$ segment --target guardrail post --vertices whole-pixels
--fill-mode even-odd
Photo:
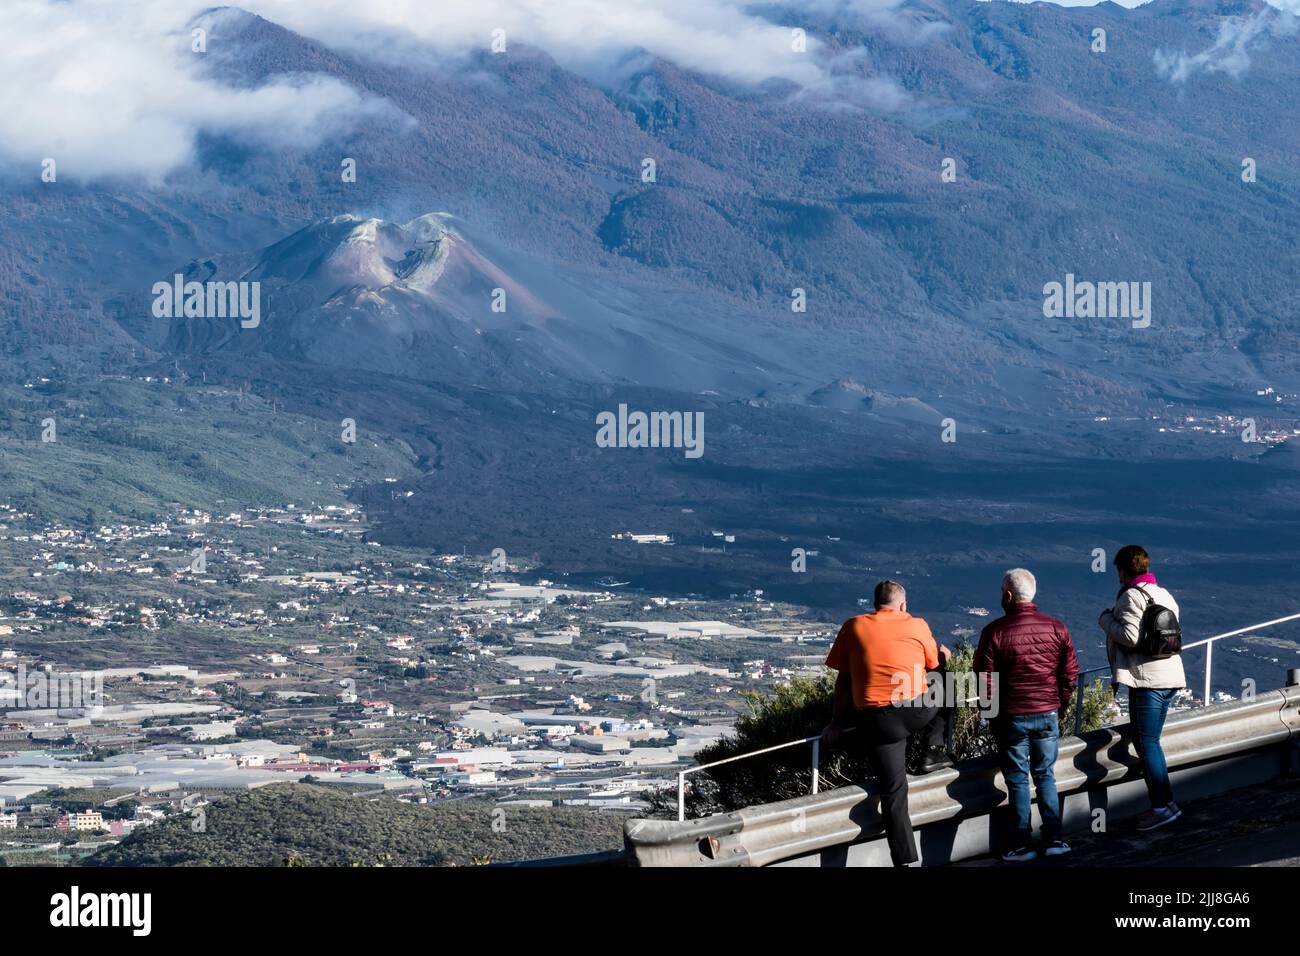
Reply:
[[[1295,775],[1300,775],[1300,739],[1292,741],[1290,749],[1290,774]],[[1286,670],[1286,687],[1300,687],[1300,668],[1291,668]]]
[[[1084,681],[1080,678],[1076,691],[1074,722],[1073,732],[1074,736],[1079,736],[1081,731],[1084,702]]]
[[[677,818],[679,822],[684,822],[685,776],[687,775],[683,772],[678,772],[678,779]]]
[[[1206,652],[1203,705],[1208,706],[1211,704],[1211,685],[1212,663],[1213,642],[1205,644]]]
[[[820,747],[820,738],[817,738],[812,741],[811,748],[811,758],[812,776],[811,793],[816,795],[819,791],[819,769]]]

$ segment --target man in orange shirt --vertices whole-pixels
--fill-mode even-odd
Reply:
[[[823,730],[822,741],[833,746],[845,729],[854,728],[877,763],[881,810],[892,860],[897,867],[911,864],[918,859],[909,813],[906,762],[907,741],[911,733],[922,732],[925,749],[920,771],[926,773],[953,765],[944,745],[948,711],[942,693],[928,693],[928,672],[941,671],[951,655],[947,647],[937,647],[927,623],[907,612],[906,593],[901,584],[886,579],[875,586],[875,613],[850,618],[841,628],[825,663],[837,671],[832,722]]]

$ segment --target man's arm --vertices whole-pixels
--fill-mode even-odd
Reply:
[[[833,708],[833,724],[844,725],[853,711],[852,686],[852,680],[850,672],[846,670],[838,673],[835,686]]]
[[[979,675],[980,685],[979,692],[984,701],[991,701],[993,692],[992,686],[993,676],[995,669],[995,656],[992,637],[992,626],[986,626],[983,630],[973,658],[972,669],[975,674]]]
[[[834,744],[852,712],[853,708],[851,670],[846,644],[850,639],[850,622],[845,622],[838,634],[824,665],[838,672],[834,690],[832,720],[822,732],[822,741],[828,745]]]
[[[1070,700],[1078,679],[1080,669],[1075,648],[1073,644],[1067,627],[1062,624],[1061,631],[1061,648],[1058,666],[1058,689],[1062,713],[1069,706]]]
[[[852,677],[847,669],[838,673],[834,691],[832,721],[823,730],[821,736],[822,742],[828,745],[834,745],[849,722],[849,718],[853,710],[852,687]]]
[[[924,656],[924,664],[927,671],[935,671],[946,665],[947,661],[951,654],[947,647],[938,645],[928,625],[924,620],[917,619],[921,629],[918,639]]]

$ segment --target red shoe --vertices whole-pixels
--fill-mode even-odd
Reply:
[[[1155,808],[1143,814],[1139,819],[1137,828],[1139,832],[1146,832],[1163,826],[1173,822],[1181,816],[1181,810],[1174,801],[1167,806],[1160,808]]]

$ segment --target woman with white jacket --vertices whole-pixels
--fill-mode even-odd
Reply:
[[[1139,819],[1138,830],[1145,831],[1163,826],[1179,818],[1182,814],[1174,799],[1160,737],[1172,700],[1186,682],[1180,654],[1163,657],[1147,657],[1137,649],[1143,613],[1153,604],[1167,608],[1179,618],[1179,607],[1171,593],[1159,585],[1151,572],[1149,554],[1139,545],[1128,545],[1118,551],[1113,560],[1122,585],[1114,606],[1101,614],[1099,624],[1107,636],[1107,646],[1114,684],[1128,687],[1130,719],[1136,751],[1141,759],[1152,808]]]

